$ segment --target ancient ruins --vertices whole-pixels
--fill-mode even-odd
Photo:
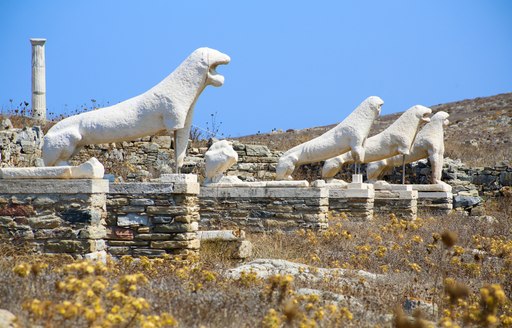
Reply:
[[[453,207],[452,187],[441,180],[444,161],[443,128],[447,124],[448,113],[438,112],[429,118],[433,110],[419,105],[410,108],[383,132],[368,138],[373,123],[380,113],[384,100],[374,96],[367,98],[344,120],[326,133],[280,154],[275,154],[263,146],[242,144],[223,140],[213,143],[207,151],[189,150],[198,156],[194,163],[203,165],[205,169],[203,176],[180,173],[184,165],[195,102],[207,85],[222,86],[225,78],[215,71],[217,66],[229,63],[230,57],[214,49],[201,48],[196,50],[165,79],[147,92],[112,106],[69,117],[57,123],[43,137],[40,128],[26,129],[16,134],[5,122],[0,174],[0,214],[3,226],[2,237],[26,241],[36,252],[71,254],[75,256],[97,257],[106,255],[160,256],[167,254],[187,256],[199,252],[200,240],[233,234],[218,230],[239,229],[254,232],[306,229],[323,230],[329,225],[328,217],[346,215],[353,221],[371,221],[374,214],[395,213],[403,219],[414,220],[419,210],[450,212]],[[144,182],[124,182],[105,175],[104,165],[91,154],[78,165],[70,165],[69,161],[88,145],[121,143],[136,150],[141,149],[148,166],[154,165],[160,149],[170,149],[173,138],[175,172]],[[427,158],[432,165],[431,184],[393,184],[380,180],[389,169]],[[38,119],[45,120],[44,53],[44,40],[33,40],[33,107]],[[323,162],[322,181],[293,180],[292,174],[300,165]],[[343,166],[366,163],[367,180],[357,169],[350,182],[333,178]],[[16,157],[18,163],[26,163],[25,167],[10,165],[10,160]],[[103,151],[112,156],[120,150],[107,147]]]

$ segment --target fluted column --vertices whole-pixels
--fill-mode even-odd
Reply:
[[[45,65],[45,45],[46,39],[30,39],[32,46],[32,117],[42,123],[46,123],[46,88]]]

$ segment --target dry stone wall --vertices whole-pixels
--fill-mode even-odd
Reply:
[[[396,215],[398,218],[408,220],[413,220],[417,218],[418,191],[408,190],[375,190],[374,213],[380,215],[388,215],[392,213]]]
[[[202,187],[199,198],[201,219],[200,224],[201,230],[231,229],[242,229],[252,232],[275,231],[275,230],[290,231],[304,228],[318,230],[327,228],[327,217],[329,208],[328,189],[308,187],[302,188],[284,188],[262,187],[257,188],[245,187]]]
[[[21,129],[13,129],[9,122],[2,121],[0,125],[0,167],[8,167],[35,166],[37,161],[41,156],[41,152],[40,147],[43,135],[40,127],[28,127]]]
[[[363,189],[339,189],[335,187],[331,187],[329,190],[329,208],[330,212],[333,217],[342,217],[346,216],[353,221],[369,221],[373,218],[375,195],[373,188]]]
[[[197,253],[200,245],[197,234],[199,217],[199,210],[197,194],[200,186],[196,183],[177,184],[173,183],[121,183],[119,184],[111,184],[107,202],[107,208],[108,216],[106,221],[107,229],[107,245],[109,253],[118,256],[126,255],[155,257],[167,254],[185,256]]]
[[[105,206],[108,189],[108,181],[104,180],[0,180],[0,238],[28,246],[33,252],[42,253],[66,253],[76,257],[100,251],[104,251],[106,247],[104,239],[106,232],[105,228],[106,210]]]
[[[157,178],[162,174],[171,173],[173,165],[172,160],[173,156],[172,141],[170,136],[154,136],[143,138],[130,142],[86,146],[73,160],[73,164],[83,163],[93,156],[99,159],[104,165],[107,173],[111,173],[118,177],[122,175],[124,181],[147,181],[152,178]],[[468,167],[458,160],[445,159],[445,163],[443,171],[443,180],[452,185],[454,196],[461,192],[492,196],[500,196],[502,187],[512,187],[512,161],[499,163],[493,167]],[[40,149],[43,135],[40,127],[28,127],[21,129],[13,129],[11,125],[2,121],[0,125],[0,167],[9,167],[33,166],[41,163],[40,158],[41,154]],[[282,153],[278,151],[272,151],[262,145],[245,145],[235,141],[233,147],[239,156],[239,162],[227,171],[226,175],[235,175],[245,181],[269,181],[275,179],[275,168],[279,157]],[[191,147],[188,152],[182,172],[198,174],[201,183],[204,172],[204,157],[207,147],[197,148]],[[426,159],[406,166],[406,175],[409,183],[421,184],[429,183],[430,175],[430,166]],[[316,164],[300,166],[296,175],[311,181],[320,178],[321,164]],[[387,180],[393,183],[401,183],[401,168],[395,168]],[[352,173],[351,166],[335,177],[348,180]]]

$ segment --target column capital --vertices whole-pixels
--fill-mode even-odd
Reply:
[[[32,46],[39,45],[44,45],[46,41],[46,39],[42,38],[31,38],[30,41],[32,45]]]

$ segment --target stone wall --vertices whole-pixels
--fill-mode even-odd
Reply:
[[[217,229],[242,229],[252,232],[274,231],[278,230],[289,231],[301,228],[316,229],[325,229],[327,225],[328,205],[329,205],[328,192],[325,188],[295,187],[290,188],[282,187],[202,187],[199,198],[200,208],[200,229],[204,230]]]
[[[111,184],[107,202],[107,247],[110,254],[118,256],[125,255],[154,257],[166,254],[179,255],[188,255],[197,253],[199,249],[199,240],[197,236],[199,216],[199,209],[197,196],[199,189],[198,183],[193,181],[184,181],[180,182],[130,183]]]
[[[105,250],[104,236],[105,238],[106,200],[106,194],[108,190],[108,181],[104,180],[0,180],[0,238],[18,244],[26,244],[32,251],[40,253],[65,253],[78,257],[91,253]]]
[[[242,180],[247,181],[268,181],[275,180],[275,170],[281,152],[274,152],[269,150],[266,146],[258,145],[247,145],[235,142],[233,145],[234,150],[238,153],[239,159],[238,163],[234,165],[225,174],[237,176]]]
[[[419,191],[418,194],[417,205],[419,210],[433,214],[446,214],[450,213],[453,208],[453,193],[446,191]]]
[[[40,145],[41,145],[43,135],[41,129],[38,127],[29,127],[22,129],[13,129],[10,122],[2,121],[0,125],[0,167],[9,167],[36,166],[36,160],[41,157]]]
[[[83,163],[93,156],[99,159],[104,165],[107,173],[112,173],[116,176],[122,176],[124,181],[147,181],[153,178],[158,178],[161,174],[172,173],[173,157],[172,141],[170,136],[153,136],[139,139],[135,141],[118,143],[86,146],[73,160],[73,164]],[[499,196],[501,187],[512,186],[512,162],[500,163],[493,167],[483,167],[469,168],[459,161],[446,158],[443,172],[443,180],[452,185],[454,196],[462,191],[467,192],[475,191],[487,196]],[[42,140],[42,130],[38,127],[29,127],[22,129],[13,129],[1,121],[0,128],[0,167],[25,166],[35,166],[40,155],[40,147]],[[245,181],[269,181],[275,179],[275,168],[281,152],[269,150],[266,146],[258,145],[245,145],[235,141],[233,146],[239,155],[239,162],[228,171],[227,175],[235,175]],[[186,158],[183,173],[191,173],[198,174],[201,183],[204,173],[204,157],[207,147],[197,148],[191,147]],[[430,171],[430,166],[427,160],[423,160],[406,166],[406,175],[408,183],[421,184],[429,183]],[[312,181],[320,178],[321,164],[312,164],[299,167],[296,176],[301,179],[306,179]],[[401,168],[395,168],[387,180],[393,183],[401,183]],[[352,173],[350,166],[335,177],[348,180]]]
[[[398,218],[408,220],[413,220],[417,218],[418,201],[418,191],[414,190],[408,186],[404,186],[403,189],[392,188],[388,190],[375,190],[374,213],[378,215],[388,215],[392,213],[396,215]],[[405,189],[405,187],[409,187],[409,189]]]
[[[493,167],[478,167],[472,168],[468,167],[459,160],[453,160],[449,158],[445,158],[442,179],[453,187],[453,193],[456,194],[462,191],[467,192],[474,190],[478,191],[481,195],[494,196],[499,196],[501,187],[512,186],[512,162],[499,163]],[[429,183],[431,168],[427,160],[422,160],[406,166],[406,170],[407,178],[410,183],[421,184]],[[401,168],[395,168],[392,175],[387,180],[397,183],[401,180]]]
[[[364,189],[360,188],[355,189],[339,188],[332,186],[329,190],[329,211],[333,217],[344,216],[346,215],[351,221],[368,221],[373,218],[374,210],[374,200],[375,194],[372,186],[371,185]]]

